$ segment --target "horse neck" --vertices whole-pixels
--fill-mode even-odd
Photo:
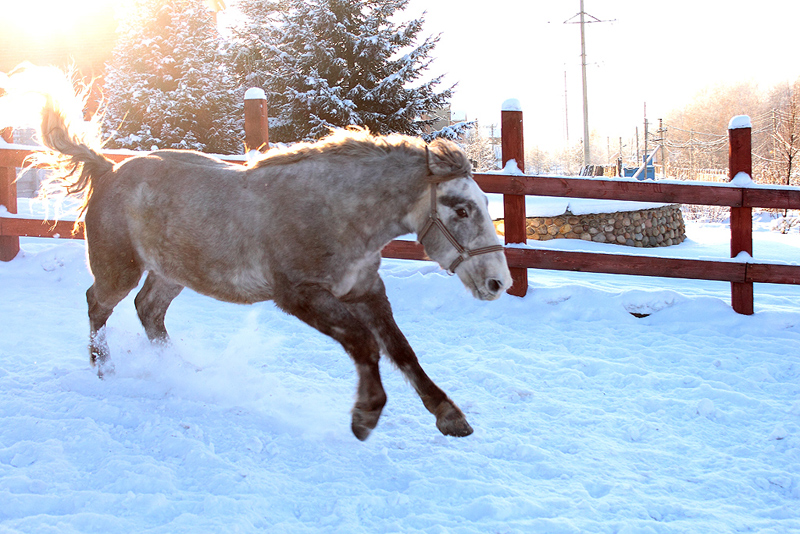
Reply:
[[[375,173],[374,168],[351,168],[344,171],[337,177],[331,180],[315,180],[313,169],[309,172],[283,172],[282,167],[266,167],[251,169],[246,178],[254,184],[249,188],[253,191],[262,191],[272,183],[279,188],[288,187],[288,199],[296,197],[317,198],[323,204],[332,206],[333,215],[327,221],[317,220],[315,224],[330,228],[336,233],[356,232],[373,247],[381,247],[387,242],[399,236],[417,232],[423,223],[429,209],[429,190],[426,173],[391,172]],[[278,209],[290,209],[290,201]]]
[[[408,234],[416,234],[426,219],[430,208],[429,193],[429,187],[423,176],[418,180],[410,180],[398,189],[397,184],[387,184],[386,191],[380,192],[385,200],[375,204],[374,213],[365,214],[375,223],[371,226],[374,230],[376,240],[387,242],[400,236]]]

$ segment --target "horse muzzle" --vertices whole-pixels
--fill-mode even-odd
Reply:
[[[496,300],[507,290],[511,287],[513,281],[505,259],[504,253],[500,252],[496,254],[491,254],[478,258],[473,258],[468,262],[462,264],[456,272],[462,282],[466,287],[472,291],[474,297],[480,300],[489,301]]]

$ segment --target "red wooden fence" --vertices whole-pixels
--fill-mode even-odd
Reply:
[[[729,180],[733,180],[741,171],[752,177],[751,125],[748,117],[746,123],[736,125],[734,118],[729,127]],[[731,257],[735,257],[742,252],[752,257],[753,252],[752,227],[752,206],[737,206],[731,208],[730,217],[731,239]],[[733,307],[741,314],[753,314],[754,299],[753,292],[753,283],[748,281],[742,282],[734,281],[731,285]]]
[[[668,183],[651,181],[603,180],[564,177],[497,174],[476,174],[475,179],[485,192],[504,194],[506,244],[525,243],[525,195],[605,199],[724,206],[732,207],[731,228],[731,257],[743,251],[752,256],[752,208],[800,209],[800,188],[772,187],[744,187],[694,182]],[[511,246],[506,248],[506,255],[515,281],[509,293],[523,297],[527,290],[527,268],[726,281],[732,284],[732,306],[738,313],[753,314],[753,283],[800,284],[800,266],[723,260],[715,261],[667,258],[659,257],[531,249]],[[72,234],[72,221],[51,222],[13,217],[0,217],[0,260],[9,261],[19,252],[19,236],[82,238],[82,233]],[[0,148],[0,202],[12,215],[17,212],[16,200],[15,167],[19,167],[30,151]],[[502,112],[503,162],[514,159],[522,172],[523,162],[522,111],[511,109]],[[730,159],[731,179],[739,172],[750,172],[750,128],[731,129]],[[427,259],[420,244],[404,241],[393,241],[383,251],[383,257],[419,260]],[[109,153],[109,158],[119,161],[133,155]],[[262,119],[250,123],[265,124]],[[228,161],[241,162],[241,158]]]
[[[697,182],[669,183],[652,181],[606,180],[544,176],[476,174],[475,179],[485,192],[504,194],[506,244],[524,242],[525,226],[524,195],[530,195],[724,206],[731,206],[731,258],[744,251],[752,258],[752,208],[800,209],[800,188],[745,187]],[[523,297],[527,291],[527,269],[531,268],[726,281],[732,285],[732,306],[737,313],[753,314],[753,283],[800,284],[800,266],[768,264],[740,261],[716,261],[519,248],[506,247],[506,255],[514,277],[514,284],[508,293]],[[741,122],[730,129],[730,180],[742,171],[752,176],[750,127],[741,127]],[[502,111],[503,165],[512,158],[522,162],[522,114],[517,111]],[[383,256],[406,259],[425,259],[424,251],[419,244],[394,241],[384,249]],[[512,237],[507,236],[511,227]]]

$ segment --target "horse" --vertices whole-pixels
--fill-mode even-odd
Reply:
[[[73,172],[60,180],[68,194],[84,195],[82,211],[88,259],[93,283],[86,293],[90,326],[89,344],[90,360],[101,379],[114,371],[105,334],[107,321],[116,305],[147,276],[133,302],[147,336],[152,343],[168,343],[165,315],[170,304],[185,287],[221,301],[245,304],[271,300],[280,308],[340,343],[355,365],[359,381],[351,419],[352,433],[363,442],[376,426],[387,400],[379,371],[379,356],[386,354],[415,389],[426,409],[435,416],[438,430],[448,436],[466,436],[474,432],[460,409],[427,375],[394,319],[379,270],[382,247],[398,236],[415,233],[429,258],[458,277],[477,299],[496,300],[512,283],[506,259],[488,212],[488,201],[472,177],[471,165],[464,151],[454,142],[439,139],[428,144],[416,137],[400,135],[377,136],[358,128],[337,130],[321,140],[269,151],[247,165],[234,164],[194,151],[156,150],[115,164],[100,152],[94,140],[76,132],[60,102],[48,97],[42,109],[41,139],[46,148],[66,162]]]

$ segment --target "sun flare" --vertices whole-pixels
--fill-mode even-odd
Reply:
[[[109,59],[116,39],[117,20],[115,16],[116,4],[125,4],[109,0],[29,0],[4,3],[3,16],[0,20],[0,72],[8,72],[19,64],[26,61],[39,65],[55,65],[63,68],[74,63],[84,72],[92,73]]]
[[[11,126],[25,126],[37,121],[38,111],[42,105],[42,95],[24,89],[29,78],[47,70],[33,70],[24,75],[8,77],[4,73],[10,73],[20,65],[28,63],[40,66],[52,65],[61,69],[68,70],[74,66],[80,73],[81,78],[90,79],[100,73],[104,63],[109,59],[116,37],[115,3],[111,0],[28,0],[4,3],[3,15],[0,25],[0,93],[9,93],[0,104],[0,127]],[[51,91],[59,89],[45,80],[39,80],[34,86]]]
[[[59,35],[72,34],[79,28],[83,30],[84,21],[100,11],[112,9],[114,2],[107,0],[31,0],[22,2],[8,2],[3,8],[7,23],[25,32],[34,34],[46,39]]]

